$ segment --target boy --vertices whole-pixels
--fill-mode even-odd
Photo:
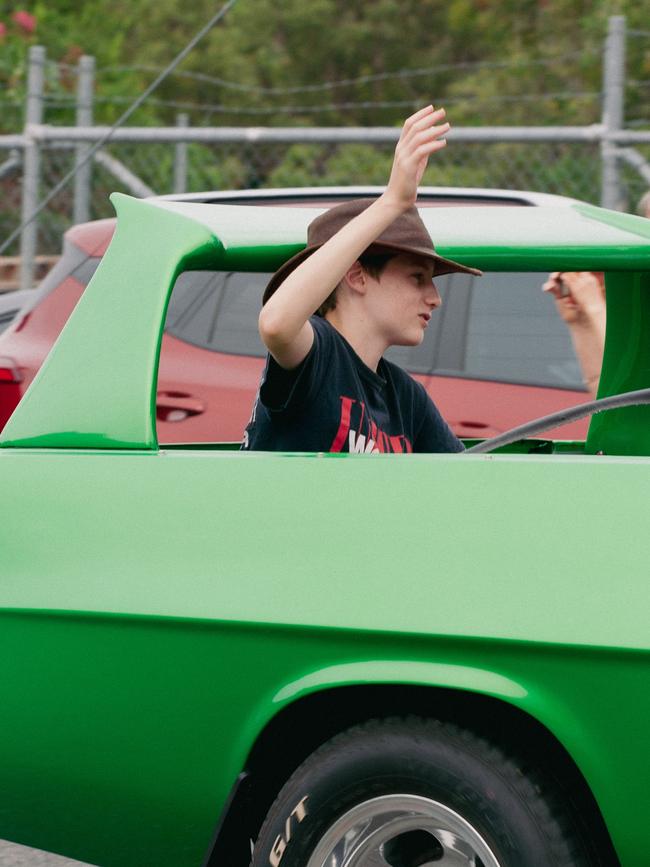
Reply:
[[[390,345],[418,345],[440,298],[432,276],[457,271],[478,274],[482,272],[439,257],[413,203],[429,156],[446,145],[444,110],[426,106],[406,120],[398,143],[387,189],[378,199],[347,202],[327,211],[310,224],[307,248],[283,265],[266,287],[258,330],[270,354],[243,444],[244,449],[331,452],[455,452],[464,450],[420,384],[381,356]]]

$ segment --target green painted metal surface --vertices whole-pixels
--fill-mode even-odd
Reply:
[[[525,270],[638,270],[647,269],[650,252],[650,229],[643,218],[613,212],[587,205],[566,207],[521,207],[423,208],[421,215],[439,253],[486,270],[512,271]],[[211,205],[160,201],[156,206],[196,221],[218,236],[226,252],[227,267],[237,270],[273,270],[305,245],[308,224],[322,209]]]
[[[107,252],[60,336],[18,407],[0,435],[0,445],[16,447],[155,448],[155,391],[161,332],[171,287],[180,271],[199,267],[209,261],[218,262],[219,242],[200,224],[118,193],[112,197],[118,213],[118,227]]]
[[[482,456],[414,455],[404,459],[307,456],[233,452],[184,451],[116,454],[0,451],[0,472],[11,489],[15,518],[6,515],[0,538],[5,570],[1,597],[3,606],[284,623],[443,634],[643,649],[648,642],[645,563],[640,573],[638,542],[650,536],[644,459],[516,455]],[[413,602],[427,596],[432,573],[438,575],[435,610]],[[407,563],[409,593],[405,596],[403,581],[389,582],[403,573]],[[593,540],[608,538],[612,543],[595,546]],[[367,514],[353,494],[363,495]],[[350,569],[364,579],[350,582]],[[544,507],[553,502],[552,515],[545,516]],[[592,503],[604,504],[595,515]],[[33,541],[41,531],[44,544]],[[43,574],[57,577],[44,583]]]
[[[160,337],[170,286],[184,267],[273,268],[303,244],[310,211],[139,202],[118,196],[119,228],[109,252],[41,372],[2,435],[0,457],[2,488],[0,592],[0,770],[7,798],[0,799],[0,836],[110,867],[190,867],[201,862],[227,795],[261,729],[281,708],[315,691],[356,684],[413,683],[487,694],[529,713],[558,738],[578,765],[599,804],[623,867],[640,867],[650,846],[644,807],[650,765],[645,735],[650,717],[647,565],[649,529],[647,416],[624,409],[593,422],[586,450],[607,452],[591,456],[569,443],[553,454],[346,456],[248,454],[224,448],[156,448],[153,408]],[[582,206],[574,208],[431,209],[424,217],[441,252],[474,264],[506,270],[596,268],[608,271],[608,329],[602,394],[650,385],[648,314],[650,239],[642,221]]]
[[[606,280],[607,306],[607,333],[604,358],[598,396],[602,397],[650,387],[650,272],[633,274],[609,273]],[[644,405],[615,410],[595,415],[591,420],[586,448],[590,453],[601,452],[608,454],[650,455],[650,406]]]
[[[649,537],[645,459],[544,456],[350,456],[340,459],[182,450],[159,454],[6,450],[0,454],[0,471],[13,508],[2,520],[2,658],[12,660],[0,683],[4,696],[0,761],[19,797],[1,812],[0,835],[65,852],[104,865],[197,865],[230,786],[263,724],[286,703],[319,688],[361,682],[418,682],[486,693],[522,708],[545,724],[569,750],[593,789],[617,845],[631,866],[647,841],[643,821],[648,754],[639,752],[648,718],[647,570],[638,542]],[[111,836],[118,826],[125,848],[116,852]]]
[[[623,865],[641,865],[648,846],[644,821],[647,769],[632,746],[646,737],[643,717],[650,709],[644,683],[644,660],[620,653],[605,654],[569,647],[552,648],[496,642],[447,641],[421,637],[271,627],[265,630],[263,647],[256,626],[114,617],[63,616],[7,613],[0,619],[2,649],[16,661],[4,676],[3,737],[0,746],[4,790],[12,793],[11,803],[2,811],[1,834],[107,867],[142,867],[143,863],[172,867],[193,867],[200,864],[232,780],[246,757],[247,746],[267,720],[290,700],[332,685],[408,682],[459,688],[492,695],[535,714],[557,732],[583,767],[606,815]],[[492,671],[497,671],[510,689],[505,690]],[[619,778],[627,781],[621,789],[610,784]]]

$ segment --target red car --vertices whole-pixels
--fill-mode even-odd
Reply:
[[[533,418],[588,399],[567,329],[556,313],[552,300],[539,290],[547,274],[487,273],[479,279],[460,273],[436,279],[444,303],[430,324],[420,347],[395,347],[388,355],[424,384],[455,432],[461,437],[490,436]],[[257,332],[257,317],[268,273],[185,272],[178,278],[170,303],[162,346],[157,395],[158,440],[163,443],[239,440],[248,420],[263,366],[264,351]],[[107,219],[75,226],[66,233],[62,257],[0,338],[0,428],[4,425],[42,363],[95,270],[113,235],[115,220]],[[380,188],[358,187],[208,193],[167,198],[223,204],[279,204],[326,207],[349,198],[378,195]],[[436,206],[574,204],[574,200],[540,194],[511,191],[423,188],[418,203],[421,207]],[[586,435],[587,420],[564,426],[555,436],[579,439]],[[137,304],[137,286],[133,286],[133,305]]]

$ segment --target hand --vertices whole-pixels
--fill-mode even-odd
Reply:
[[[543,290],[553,295],[558,312],[568,327],[580,366],[585,384],[594,398],[597,394],[604,347],[606,322],[606,312],[604,276],[601,272],[553,272],[543,286]]]
[[[595,272],[553,272],[543,286],[543,291],[548,292],[554,297],[558,313],[567,325],[589,325],[605,317],[605,294],[602,274]]]
[[[429,156],[446,146],[446,139],[442,137],[449,131],[450,124],[444,121],[446,111],[442,108],[436,110],[430,105],[415,113],[405,121],[396,149],[390,177],[384,197],[398,205],[401,209],[406,210],[415,203],[417,196],[417,189],[426,168]]]

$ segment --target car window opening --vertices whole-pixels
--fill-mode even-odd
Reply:
[[[527,389],[563,390],[582,393],[584,389],[580,369],[567,329],[558,316],[551,299],[541,291],[547,272],[487,273],[480,278],[458,273],[435,278],[444,302],[431,321],[420,346],[391,348],[386,357],[410,372],[427,387],[436,402],[458,398],[472,381],[477,389],[514,389],[510,395],[502,394],[500,399],[515,404],[529,399]],[[156,413],[159,442],[163,445],[178,443],[238,443],[248,421],[266,355],[256,327],[262,294],[271,274],[258,272],[187,271],[178,276],[168,306],[161,352]],[[456,412],[451,420],[459,436],[471,444],[498,431],[475,411],[470,400],[465,412]],[[545,404],[539,412],[532,404],[523,419],[548,411]],[[537,441],[530,447],[543,448]],[[578,393],[572,402],[583,399]]]
[[[392,347],[385,356],[414,374],[465,377],[536,386],[583,390],[579,365],[567,331],[558,317],[549,298],[541,293],[540,288],[548,274],[541,273],[486,273],[481,279],[463,274],[444,275],[435,279],[444,302],[426,331],[424,341],[418,347]],[[174,285],[164,330],[183,342],[213,352],[264,358],[265,352],[257,330],[257,321],[263,289],[271,275],[264,273],[191,271],[181,274]]]

